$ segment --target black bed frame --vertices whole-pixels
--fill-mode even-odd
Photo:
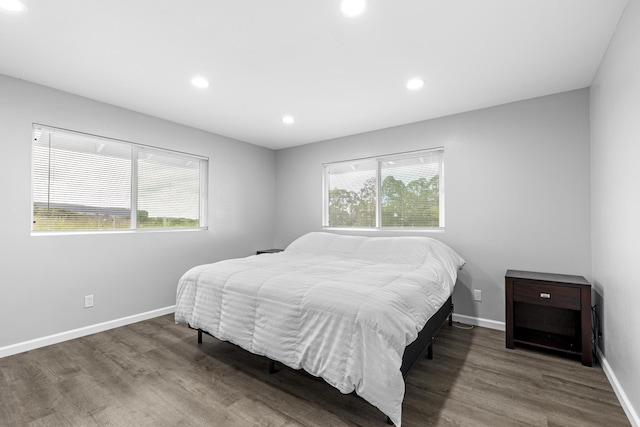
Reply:
[[[428,359],[433,359],[433,341],[437,332],[448,318],[448,325],[452,326],[453,305],[451,295],[443,305],[427,322],[414,341],[406,347],[402,361],[401,370],[403,377],[406,377],[411,368],[422,358],[426,355]],[[272,374],[276,372],[274,360],[269,359],[269,373]],[[202,329],[197,329],[198,335],[198,344],[202,343],[202,337],[203,333],[212,336]],[[388,417],[387,416],[387,424],[393,424]]]

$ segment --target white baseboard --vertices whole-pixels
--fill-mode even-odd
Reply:
[[[453,320],[457,322],[477,326],[484,327],[497,330],[505,331],[506,327],[504,322],[496,321],[488,319],[473,317],[454,313],[453,314]]]
[[[76,329],[23,342],[14,344],[0,348],[0,358],[20,353],[58,343],[77,338],[108,330],[157,317],[175,312],[175,305],[155,310],[109,321]]]
[[[599,348],[597,348],[597,355],[604,372],[608,379],[624,411],[633,427],[640,427],[640,416],[625,393],[611,367]]]

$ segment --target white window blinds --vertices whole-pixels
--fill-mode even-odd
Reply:
[[[444,226],[443,204],[444,188],[442,184],[443,169],[442,164],[442,150],[425,152],[415,155],[383,159],[380,168],[380,200],[381,222],[383,227],[401,227],[436,228]]]
[[[207,159],[195,156],[158,149],[92,135],[34,125],[33,137],[32,188],[33,211],[32,232],[108,231],[143,228],[147,229],[200,228],[205,226],[206,177]]]
[[[200,199],[200,161],[186,157],[170,156],[151,150],[138,150],[138,228],[177,227],[199,227]]]
[[[327,197],[326,216],[327,214],[326,225],[345,227],[376,227],[376,204],[377,170],[378,166],[376,160],[364,159],[366,160],[339,163],[326,166],[326,183],[328,187],[325,191]]]
[[[324,226],[343,228],[423,228],[428,229],[444,227],[444,186],[443,149],[430,150],[329,164],[324,165]]]

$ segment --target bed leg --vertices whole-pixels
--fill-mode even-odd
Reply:
[[[427,359],[432,360],[433,358],[433,337],[429,343],[427,350]]]
[[[269,359],[269,374],[274,374],[276,372],[275,367],[275,361]]]
[[[448,325],[451,326],[453,325],[452,314],[454,313],[450,313],[448,317]]]
[[[198,344],[201,344],[202,342],[202,330],[200,329],[198,329]]]

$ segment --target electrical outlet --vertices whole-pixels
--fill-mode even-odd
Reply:
[[[477,301],[482,301],[482,299],[481,290],[474,290],[474,300]]]
[[[84,307],[87,308],[93,307],[94,303],[94,296],[92,295],[88,295],[86,296],[85,297],[85,303]]]

